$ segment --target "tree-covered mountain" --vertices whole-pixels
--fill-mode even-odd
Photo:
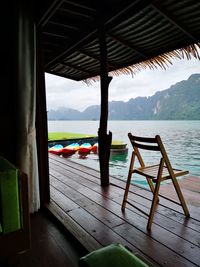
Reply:
[[[189,80],[184,80],[173,85],[168,89],[161,91],[156,92],[153,96],[149,97],[138,97],[134,99],[132,98],[127,102],[119,101],[115,101],[109,102],[109,120],[193,120],[200,119],[200,74],[193,74],[187,79]],[[82,112],[72,109],[65,108],[61,108],[57,110],[49,110],[48,115],[48,120],[99,120],[100,112],[100,106],[96,105],[87,108]]]

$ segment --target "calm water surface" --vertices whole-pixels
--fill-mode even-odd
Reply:
[[[110,160],[110,174],[116,176],[121,179],[126,179],[128,171],[131,153],[132,151],[130,143],[127,136],[128,132],[131,132],[136,135],[147,136],[152,136],[159,134],[161,137],[168,153],[168,155],[174,167],[185,169],[189,170],[190,174],[200,177],[200,121],[108,121],[108,130],[112,132],[113,136],[113,140],[119,140],[125,142],[128,148],[128,153],[124,155],[111,155]],[[57,131],[89,134],[93,134],[97,135],[99,125],[99,121],[48,121],[48,131],[51,132]],[[90,154],[85,158],[80,158],[78,154],[74,154],[70,159],[92,168],[99,169],[98,155]],[[157,159],[149,153],[144,155],[145,160],[152,164]],[[142,185],[146,185],[146,181],[136,177],[135,181]]]

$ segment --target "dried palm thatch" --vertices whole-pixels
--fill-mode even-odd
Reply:
[[[168,52],[158,56],[152,58],[148,60],[143,61],[127,67],[116,70],[109,72],[110,77],[111,76],[130,75],[133,77],[140,71],[144,69],[148,69],[152,70],[160,68],[166,70],[169,66],[173,64],[172,60],[177,59],[184,59],[191,60],[193,57],[199,60],[200,60],[200,56],[199,51],[200,47],[200,43],[196,43],[198,44],[194,44],[172,51]],[[92,83],[100,80],[100,76],[96,76],[85,80],[84,81],[87,85],[91,85]]]

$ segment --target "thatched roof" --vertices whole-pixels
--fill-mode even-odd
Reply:
[[[78,0],[71,0],[59,1],[55,0],[47,1],[48,5],[42,7],[39,0],[37,5],[41,8],[36,7],[38,19],[38,24],[41,28],[41,40],[44,51],[44,57],[45,71],[60,76],[75,80],[95,80],[100,72],[100,57],[98,33],[99,27],[104,27],[106,34],[108,61],[108,71],[113,75],[118,75],[122,73],[129,74],[133,74],[142,69],[147,68],[165,68],[171,64],[171,60],[175,58],[189,58],[194,57],[199,58],[198,49],[200,45],[200,1],[192,0],[184,0],[180,1],[174,0],[157,1],[143,0],[114,0],[100,1],[88,0],[84,1]]]

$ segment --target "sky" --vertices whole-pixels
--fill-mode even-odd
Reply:
[[[179,60],[172,60],[173,64],[169,66],[166,70],[161,69],[151,70],[142,70],[133,76],[131,75],[126,75],[114,76],[109,87],[109,101],[123,101],[127,102],[129,99],[141,96],[151,96],[155,94],[155,92],[167,89],[172,85],[183,80],[187,80],[191,74],[200,73],[200,61],[194,58],[190,60],[183,59]],[[100,82],[95,82],[91,85],[87,85],[83,82],[73,81],[65,78],[45,73],[46,88],[47,110],[53,109],[55,110],[61,107],[72,108],[81,111],[92,105],[100,105]]]

